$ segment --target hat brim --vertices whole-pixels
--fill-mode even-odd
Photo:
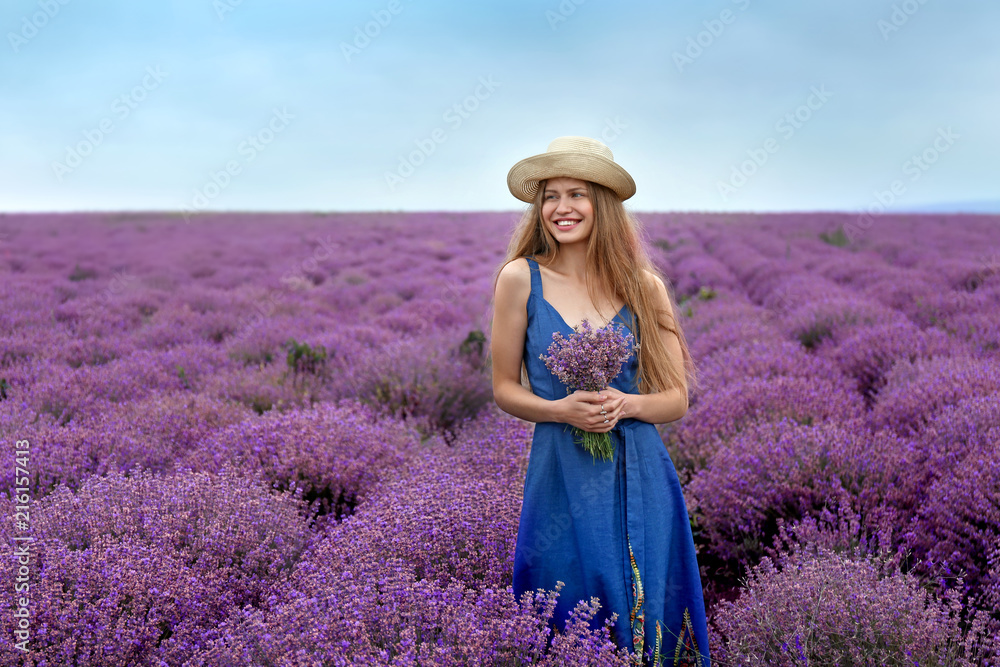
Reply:
[[[510,192],[521,201],[532,203],[537,194],[540,181],[558,177],[569,177],[601,184],[611,189],[624,201],[635,194],[636,186],[631,176],[618,164],[599,155],[590,155],[576,151],[552,151],[526,158],[515,164],[508,173],[507,181]]]

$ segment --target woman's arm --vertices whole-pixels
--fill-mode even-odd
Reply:
[[[501,410],[518,418],[536,423],[545,422],[565,422],[565,417],[560,413],[562,403],[541,398],[523,386],[520,381],[521,367],[527,328],[527,315],[526,306],[531,286],[530,267],[525,259],[516,259],[502,268],[498,277],[494,297],[494,312],[491,336],[491,350],[494,400]]]
[[[682,388],[672,388],[658,393],[631,395],[628,399],[628,416],[654,424],[668,423],[680,419],[686,414],[688,406],[688,394],[686,385]],[[673,329],[676,321],[665,286],[659,277],[648,275],[654,277],[655,289],[659,301],[658,310],[663,311],[658,322],[658,331],[679,374],[684,377],[683,358],[679,340]]]

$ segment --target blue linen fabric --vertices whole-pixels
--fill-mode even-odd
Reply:
[[[591,625],[599,628],[612,613],[618,613],[612,632],[616,644],[629,648],[634,658],[658,653],[664,665],[711,667],[702,587],[688,513],[674,466],[654,424],[627,417],[612,428],[613,461],[597,460],[572,438],[572,425],[547,421],[535,425],[526,477],[514,559],[513,588],[518,600],[525,591],[550,590],[563,581],[553,621],[563,631],[570,611],[581,600],[598,597],[602,606]],[[527,305],[527,326],[524,359],[533,394],[553,401],[572,393],[542,362],[556,330],[567,337],[575,332],[544,297],[537,261],[526,257],[531,271],[531,290]],[[626,393],[637,393],[638,363],[634,351],[610,386]],[[626,305],[613,321],[628,326]]]

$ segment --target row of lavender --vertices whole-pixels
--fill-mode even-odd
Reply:
[[[0,645],[9,664],[563,664],[625,664],[602,631],[588,629],[586,603],[574,630],[548,645],[552,593],[518,607],[508,587],[530,428],[493,409],[484,365],[491,272],[500,259],[512,215],[373,215],[369,216],[216,216],[194,227],[168,217],[0,217],[0,435],[31,441],[32,532],[37,540],[30,659],[12,649],[13,616],[5,612]],[[702,376],[688,417],[662,432],[684,481],[714,614],[717,664],[859,663],[882,658],[941,665],[986,663],[987,613],[998,606],[999,474],[994,448],[999,432],[997,221],[981,218],[881,219],[861,241],[844,247],[837,219],[821,216],[691,216],[645,216],[660,264],[673,282]],[[1,588],[12,591],[14,573],[4,571]]]
[[[500,256],[475,254],[469,233],[449,244],[440,240],[469,225],[459,216],[214,218],[195,229],[170,218],[133,220],[58,217],[51,220],[6,220],[4,258],[0,420],[4,440],[29,440],[35,548],[31,656],[12,648],[13,614],[3,615],[3,659],[10,664],[126,665],[131,664],[625,664],[606,638],[585,623],[595,610],[584,602],[575,630],[553,641],[546,627],[556,591],[516,604],[507,586],[530,431],[514,420],[490,412],[490,384],[482,365],[485,326],[489,269]],[[2,586],[12,589],[14,573],[4,569]],[[493,248],[502,249],[502,226],[497,225]],[[461,423],[486,408],[483,419]],[[3,523],[4,544],[13,530]]]
[[[667,266],[689,310],[693,353],[702,363],[702,387],[684,421],[664,429],[665,440],[684,477],[689,505],[710,571],[711,597],[732,600],[732,584],[750,571],[750,587],[738,601],[718,604],[718,630],[736,640],[727,645],[729,657],[768,655],[775,663],[810,656],[827,664],[868,664],[885,660],[884,651],[925,664],[954,664],[963,653],[979,664],[990,662],[989,649],[977,645],[996,641],[996,609],[1000,608],[1000,317],[1000,236],[997,221],[980,218],[886,218],[861,242],[848,245],[823,218],[775,218],[749,225],[747,220],[720,230],[691,226],[667,236]]]

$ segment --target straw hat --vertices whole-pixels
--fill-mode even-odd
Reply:
[[[539,181],[557,177],[570,177],[598,183],[611,189],[624,201],[635,194],[636,186],[628,172],[614,162],[611,150],[603,143],[595,139],[579,136],[564,136],[553,140],[544,153],[525,158],[514,165],[509,172],[507,179],[509,189],[516,198],[529,203],[533,202],[539,186]]]

